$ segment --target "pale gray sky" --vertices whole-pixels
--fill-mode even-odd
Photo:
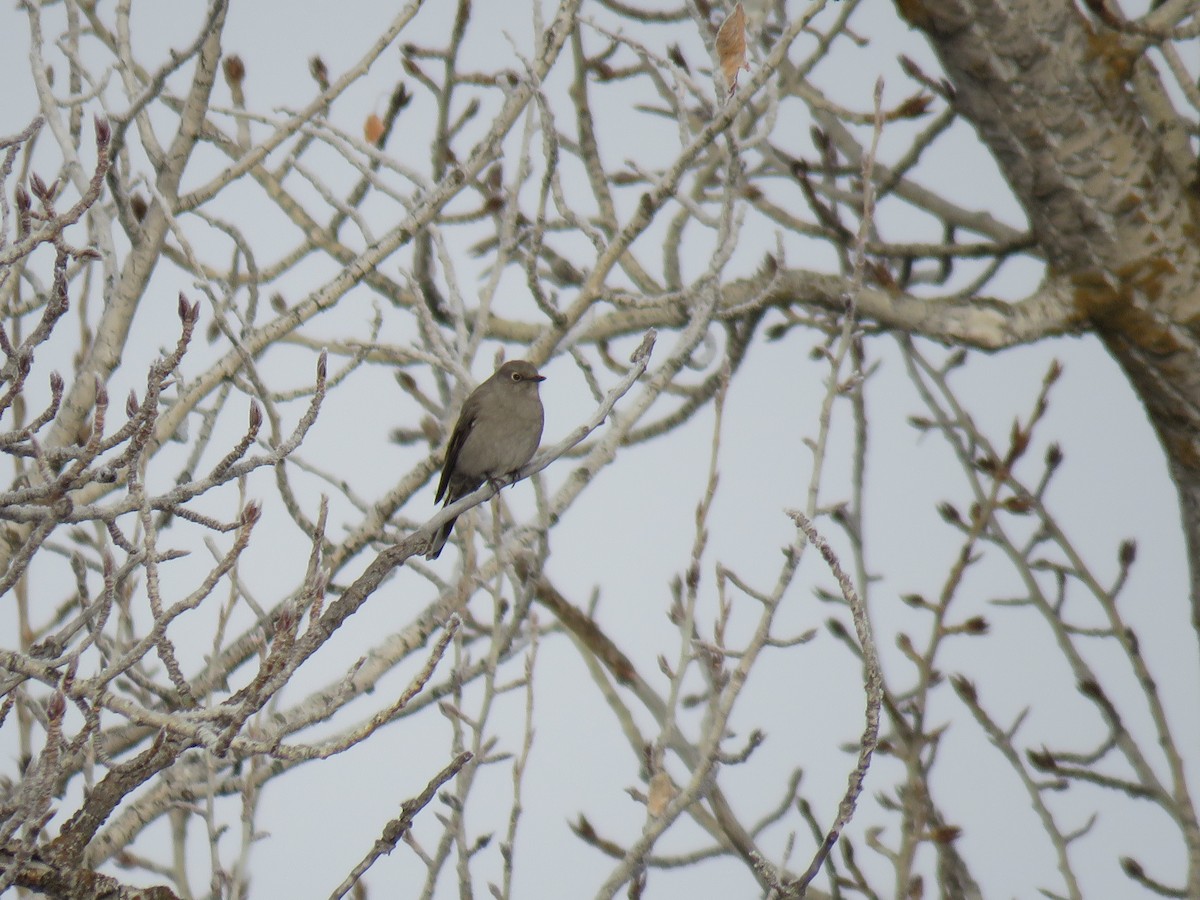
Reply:
[[[1100,572],[1113,577],[1118,542],[1136,536],[1140,555],[1124,603],[1195,767],[1200,760],[1196,637],[1187,627],[1186,567],[1174,499],[1158,443],[1124,378],[1094,339],[1065,339],[973,359],[954,379],[981,428],[1002,443],[1014,417],[1025,417],[1052,357],[1066,365],[1030,460],[1039,460],[1051,438],[1067,453],[1049,500]],[[666,619],[670,579],[685,569],[709,458],[713,415],[707,412],[671,436],[630,450],[600,476],[552,533],[550,574],[580,605],[600,585],[599,620],[648,677],[661,678],[653,660],[677,655],[678,632]],[[583,813],[604,834],[626,839],[640,831],[645,812],[624,791],[640,783],[637,762],[622,743],[609,711],[564,636],[543,642],[535,675],[537,731],[517,846],[516,897],[587,897],[603,879],[610,863],[569,834],[565,823]],[[714,614],[713,565],[717,560],[760,585],[773,577],[793,529],[782,510],[803,505],[811,456],[802,439],[814,432],[824,367],[808,357],[815,339],[797,329],[777,344],[758,342],[730,390],[704,594],[708,619]],[[391,729],[341,757],[303,767],[268,787],[260,826],[271,834],[254,849],[253,897],[327,896],[407,797],[418,791],[446,759],[449,727],[434,715]],[[878,639],[889,670],[907,665],[894,646],[897,632],[925,627],[897,598],[912,591],[935,595],[957,545],[935,512],[939,500],[967,504],[962,478],[937,436],[920,437],[905,421],[922,411],[891,338],[871,339],[869,355],[882,364],[867,395],[873,430],[868,481],[870,563],[884,578],[870,589]],[[732,722],[742,733],[764,726],[769,736],[750,767],[723,769],[721,782],[748,821],[774,802],[791,767],[805,767],[804,790],[823,822],[833,817],[852,759],[838,748],[855,740],[862,726],[862,690],[856,666],[823,629],[805,650],[770,657],[757,672]],[[1073,681],[1032,613],[989,610],[985,601],[1019,591],[998,567],[971,574],[961,615],[987,614],[994,635],[942,659],[943,670],[972,677],[1002,722],[1035,705],[1028,727],[1061,747],[1086,748],[1096,739],[1093,722],[1074,721]],[[937,787],[949,817],[969,824],[960,844],[991,896],[1029,896],[1037,884],[1055,885],[1054,862],[1018,782],[947,692],[937,711],[953,722],[944,755],[987,758],[987,772],[943,766]],[[393,11],[363,0],[335,2],[233,3],[224,48],[246,59],[249,106],[263,112],[296,107],[311,97],[308,57],[319,53],[334,74],[358,58]],[[387,438],[392,428],[416,425],[415,411],[385,371],[369,368],[354,375],[355,390],[333,392],[301,455],[343,477],[368,501],[381,479],[409,458]],[[886,76],[890,103],[908,93],[894,60],[900,51],[937,70],[919,35],[898,23],[889,5],[855,17],[854,26],[873,46],[821,70],[816,80],[850,107],[868,109],[875,78]],[[298,676],[296,691],[338,676],[358,656],[430,599],[426,583],[401,571]],[[1020,227],[1021,215],[971,130],[960,124],[919,172],[927,185]],[[1177,872],[1181,848],[1161,841],[1162,818],[1135,808],[1126,816],[1102,816],[1077,853],[1101,861],[1082,875],[1093,896],[1105,896],[1122,853]],[[240,574],[266,605],[297,584],[309,549],[283,514],[269,508]],[[35,114],[23,13],[0,8],[1,134],[15,133]],[[165,266],[145,304],[162,304],[162,315],[147,315],[110,392],[114,398],[143,383],[146,362],[174,337],[174,292],[201,296]],[[531,31],[526,3],[476,2],[464,58],[513,60],[513,45],[527,53]],[[202,4],[135,3],[135,48],[148,65],[191,38]],[[678,145],[673,129],[622,128],[624,110],[606,94],[601,145],[611,161],[628,157],[649,168],[673,157]],[[757,893],[745,869],[720,862],[669,877],[650,874],[649,896],[750,897]],[[557,440],[593,409],[583,378],[562,359],[545,370],[546,441]],[[405,76],[394,48],[336,107],[334,123],[353,134]],[[421,172],[428,168],[424,125],[433,110],[418,88],[414,104],[387,149]],[[368,879],[373,897],[407,896],[422,867],[403,846],[375,866]],[[813,582],[830,583],[814,557],[793,589],[788,619],[798,631],[820,626],[833,611],[806,592]],[[366,334],[373,299],[364,289],[308,332],[326,329],[330,339]],[[729,276],[749,273],[775,245],[775,231],[759,222],[748,224]],[[266,260],[292,245],[296,236],[254,224],[259,208],[216,208],[252,231]],[[878,757],[855,826],[860,864],[873,865],[860,835],[882,819],[870,798],[896,762]],[[445,33],[451,5],[430,3],[401,40],[436,45]],[[837,423],[824,500],[837,499],[847,483],[848,418]],[[478,831],[504,828],[509,771],[497,766],[481,777],[499,812],[470,821]],[[659,48],[678,41],[693,61],[704,57],[692,23],[652,29],[637,38]],[[268,357],[275,378],[300,385],[312,379],[311,353]],[[517,750],[523,711],[514,694],[497,712],[502,750]],[[885,203],[878,214],[885,236],[938,239]],[[787,236],[788,263],[830,269],[828,248]],[[277,287],[294,300],[331,274],[322,261],[285,280]],[[1035,267],[1013,265],[995,288],[1016,299],[1037,284]],[[1082,825],[1096,797],[1063,796],[1064,826]],[[696,835],[683,821],[661,844],[663,853],[694,846]],[[506,303],[529,304],[519,273],[505,275]],[[432,486],[403,512],[420,520],[433,513]],[[497,852],[479,857],[477,884],[499,876]],[[322,486],[300,476],[304,507],[314,513]],[[567,478],[572,463],[563,459],[542,476],[551,488]],[[533,511],[531,484],[510,491],[517,510]],[[13,768],[11,736],[0,731],[0,770]],[[396,213],[381,202],[367,209],[380,231]],[[384,680],[381,697],[400,692],[410,667]],[[809,146],[809,120],[794,122],[797,149]],[[333,508],[331,534],[353,518],[352,509]],[[490,350],[472,368],[477,380],[491,373]],[[385,308],[384,334],[405,337]],[[779,853],[785,836],[777,831],[763,845]],[[162,833],[144,841],[146,855],[162,845]],[[699,245],[693,267],[701,270],[710,250]],[[197,664],[209,647],[182,648]],[[195,573],[183,562],[176,573],[183,585]],[[881,158],[905,146],[887,137]],[[264,496],[272,495],[269,473],[259,473]],[[176,470],[166,464],[150,477],[171,478]],[[38,366],[72,369],[68,358]],[[197,340],[197,360],[213,352]],[[215,103],[229,102],[222,83]]]

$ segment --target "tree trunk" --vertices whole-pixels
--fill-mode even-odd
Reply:
[[[956,91],[955,103],[990,149],[1024,209],[1048,265],[1048,278],[1067,284],[1073,306],[1088,322],[1130,378],[1164,447],[1179,498],[1189,554],[1193,619],[1200,633],[1200,348],[1200,291],[1197,287],[1200,257],[1197,241],[1195,162],[1178,118],[1153,67],[1142,55],[1150,41],[1146,28],[1117,21],[1105,12],[1103,22],[1091,22],[1071,3],[946,0],[897,0],[902,15],[927,35]]]

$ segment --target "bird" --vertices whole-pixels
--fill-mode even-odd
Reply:
[[[533,364],[525,360],[512,360],[505,363],[467,397],[451,436],[434,500],[435,504],[445,498],[444,505],[449,505],[480,487],[483,483],[516,472],[530,460],[540,444],[544,421],[544,410],[539,394],[540,383],[546,379]],[[450,519],[435,533],[425,554],[427,560],[437,559],[453,528],[456,519]]]

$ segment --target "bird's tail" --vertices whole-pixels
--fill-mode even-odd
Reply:
[[[428,549],[425,554],[425,560],[431,560],[436,559],[440,554],[453,529],[456,519],[451,519],[443,525],[434,535]]]

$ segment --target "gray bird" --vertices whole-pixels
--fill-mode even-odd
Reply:
[[[435,504],[445,495],[446,506],[479,488],[484,482],[515,472],[529,461],[539,446],[544,422],[543,408],[539,395],[539,384],[545,379],[531,362],[515,359],[505,363],[467,397],[450,440],[435,497]],[[424,557],[431,560],[438,557],[453,528],[455,518],[442,525],[434,537]]]

